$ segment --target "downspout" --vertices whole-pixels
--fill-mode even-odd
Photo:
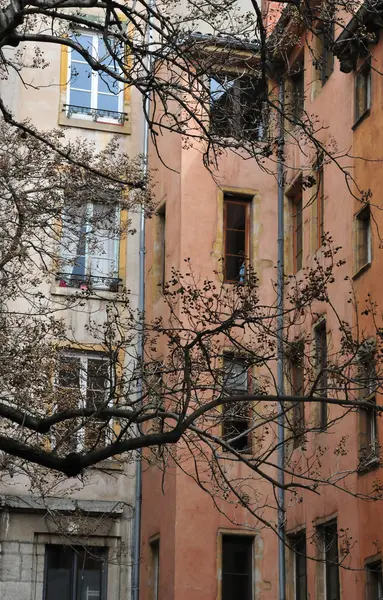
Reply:
[[[285,557],[285,536],[284,523],[285,515],[284,470],[285,453],[284,448],[284,373],[283,322],[284,294],[284,163],[283,159],[284,147],[284,83],[282,75],[279,80],[279,90],[278,94],[279,108],[278,139],[277,174],[278,192],[278,243],[277,284],[277,390],[280,398],[279,403],[278,425],[277,429],[278,441],[277,461],[278,471],[278,538],[278,554],[279,600],[285,600],[286,588]]]
[[[136,453],[136,467],[135,490],[134,513],[133,539],[132,550],[132,600],[139,600],[140,580],[140,544],[142,488],[142,449],[138,449]],[[141,322],[138,341],[138,359],[143,369],[144,357],[144,329],[145,307],[145,208],[142,204],[140,215],[139,238],[139,285],[138,306]],[[143,135],[142,166],[143,176],[146,177],[148,169],[149,131],[150,95],[149,91],[145,97],[144,106],[144,120]],[[151,19],[150,13],[148,19],[148,24],[145,37],[145,44],[148,49],[150,43],[152,30]],[[142,396],[143,384],[142,373],[139,378],[137,390],[138,397]],[[152,63],[150,54],[148,52],[146,64],[147,74],[151,71]],[[154,6],[154,0],[151,0],[149,6],[151,10]]]

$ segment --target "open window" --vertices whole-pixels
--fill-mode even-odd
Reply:
[[[224,281],[228,283],[232,283],[236,282],[245,283],[246,279],[246,273],[250,251],[250,221],[251,199],[245,196],[225,193],[224,198],[224,262],[223,266],[224,270]]]
[[[210,130],[212,134],[222,137],[228,137],[251,142],[262,140],[266,132],[265,112],[264,105],[266,94],[262,80],[243,73],[220,70],[210,74]]]

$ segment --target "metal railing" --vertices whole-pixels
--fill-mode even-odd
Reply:
[[[92,276],[94,275],[87,276],[62,272],[58,272],[56,275],[56,279],[59,287],[65,288],[67,287],[80,289],[85,291],[100,290],[107,290],[113,292],[118,292],[122,282],[121,278],[114,277]]]
[[[112,119],[116,121],[121,124],[124,124],[128,117],[128,113],[104,109],[86,107],[69,104],[64,104],[63,107],[67,114],[69,118],[74,114],[80,114],[84,115],[89,116],[96,121],[101,120],[104,118]]]

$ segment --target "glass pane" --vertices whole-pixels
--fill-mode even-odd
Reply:
[[[70,89],[70,98],[69,102],[71,106],[72,105],[84,108],[90,109],[91,105],[91,93],[87,91],[81,91]],[[74,109],[72,109],[72,112],[78,112]],[[90,114],[90,110],[85,112],[86,113]],[[77,111],[82,113],[85,111]]]
[[[119,107],[119,99],[118,95],[110,94],[101,94],[99,93],[97,97],[97,106],[98,110],[114,111],[118,113]],[[114,118],[112,114],[110,118]]]
[[[226,253],[228,254],[241,255],[245,256],[245,231],[234,231],[228,230],[226,233]]]
[[[46,547],[46,589],[45,600],[72,600],[72,575],[73,553],[71,547],[50,545]]]
[[[73,388],[78,389],[80,385],[80,359],[75,357],[69,356],[61,356],[59,363],[58,384],[60,387]]]
[[[89,65],[83,63],[75,62],[71,64],[71,78],[70,83],[71,87],[80,89],[85,90],[91,90],[91,69]]]
[[[246,224],[246,205],[239,203],[226,201],[226,226],[228,229],[245,230]]]
[[[92,36],[82,35],[73,35],[73,39],[87,51],[91,56],[93,49],[93,40]],[[86,62],[84,57],[75,50],[73,48],[71,51],[71,59],[82,62]]]
[[[118,94],[120,90],[120,86],[118,81],[110,76],[104,73],[99,73],[98,80],[98,93],[114,94],[114,95]]]
[[[232,358],[229,357],[224,359],[225,383],[225,387],[226,391],[241,393],[247,392],[248,384],[248,369],[245,361]]]
[[[78,549],[77,566],[77,589],[76,600],[101,600],[102,588],[102,572],[103,564],[102,551],[96,548],[94,549],[91,548],[87,550],[83,549]]]
[[[108,377],[108,364],[105,360],[93,358],[88,358],[87,388],[95,390],[105,390],[107,385]]]
[[[223,536],[222,545],[222,596],[223,600],[252,600],[252,538],[243,536]]]

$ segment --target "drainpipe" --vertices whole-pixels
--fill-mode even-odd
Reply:
[[[132,600],[139,600],[140,570],[140,544],[142,485],[142,449],[138,449],[136,453],[136,467],[135,490],[134,515],[133,539],[132,548]],[[141,324],[138,341],[138,360],[141,361],[141,368],[144,361],[144,338],[145,284],[145,208],[143,205],[140,212],[139,241],[139,285],[138,308],[140,314]],[[145,111],[143,133],[142,167],[143,175],[146,176],[148,172],[149,127],[148,121],[150,109],[150,94],[148,91],[144,103],[144,111]],[[151,16],[149,16],[145,39],[145,43],[148,48],[151,38],[152,29],[151,20]],[[142,373],[139,378],[137,392],[139,398],[142,394],[143,386]],[[149,73],[152,65],[151,57],[148,53],[146,64],[147,73]],[[151,0],[148,8],[153,9],[155,0]]]
[[[284,82],[280,76],[278,97],[279,103],[278,146],[277,175],[278,189],[278,253],[277,276],[277,385],[279,398],[278,431],[278,452],[277,456],[278,474],[278,482],[280,486],[284,486],[284,462],[285,458],[284,445],[284,403],[282,398],[284,394],[284,363],[283,330],[284,284],[284,167],[283,163],[284,141]],[[278,487],[278,548],[279,600],[285,600],[286,581],[285,564],[285,533],[284,529],[285,507],[285,496],[283,487]]]

